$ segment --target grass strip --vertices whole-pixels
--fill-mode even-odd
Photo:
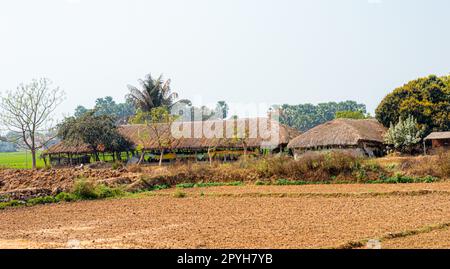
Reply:
[[[401,231],[402,232],[389,233],[384,235],[377,239],[381,242],[394,239],[407,237],[422,234],[427,233],[438,230],[442,230],[446,229],[450,227],[450,222],[446,222],[448,223],[444,223],[433,225],[427,226],[416,229]],[[348,242],[340,246],[336,247],[336,249],[351,249],[362,248],[368,243],[369,239],[363,239],[361,240]]]
[[[190,197],[219,197],[242,198],[272,197],[275,198],[306,198],[310,197],[335,198],[349,197],[356,198],[381,197],[402,196],[419,196],[436,194],[441,195],[450,195],[450,191],[419,190],[414,191],[403,191],[381,192],[374,192],[352,193],[293,193],[271,192],[256,192],[234,193],[206,193],[202,192],[198,194],[190,194]],[[171,192],[141,192],[141,193],[126,197],[138,198],[152,196],[156,196],[167,197],[175,194]]]

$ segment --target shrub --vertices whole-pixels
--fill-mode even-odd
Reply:
[[[436,164],[437,164],[439,172],[441,177],[445,178],[449,178],[450,176],[450,151],[441,151],[438,155]]]
[[[94,199],[98,198],[98,196],[96,192],[94,183],[85,179],[81,179],[76,181],[75,182],[72,192],[74,195],[80,199]]]
[[[363,166],[364,168],[365,169],[369,171],[376,172],[377,172],[381,170],[381,166],[376,162],[372,160],[365,162]],[[395,168],[395,163],[394,166]]]
[[[106,198],[123,196],[125,193],[122,189],[118,188],[111,188],[103,184],[101,184],[96,186],[94,191],[96,195],[97,198]]]
[[[176,187],[177,188],[191,188],[195,187],[196,184],[194,183],[179,183],[181,184],[177,184]]]
[[[3,209],[7,207],[13,207],[22,205],[24,204],[23,200],[22,202],[17,200],[12,200],[8,202],[4,202],[0,203],[0,209]]]
[[[112,169],[115,170],[116,170],[123,167],[123,164],[120,162],[117,161],[112,164]]]
[[[54,197],[57,199],[55,200],[62,201],[68,202],[77,200],[77,199],[76,195],[75,195],[71,193],[62,192],[60,193]]]
[[[184,198],[188,195],[186,193],[179,190],[177,190],[174,194],[173,196],[176,198]]]
[[[130,172],[134,173],[138,173],[142,172],[142,169],[140,165],[136,164],[131,164],[127,166],[126,169]]]
[[[321,165],[324,170],[330,175],[336,176],[340,174],[349,174],[356,170],[360,170],[361,166],[362,158],[357,157],[350,154],[335,152],[331,152],[326,154],[322,164]]]
[[[257,180],[255,183],[255,185],[261,186],[265,185],[269,185],[273,184],[269,181],[265,181]]]
[[[370,183],[378,183],[392,184],[419,183],[432,183],[437,181],[438,179],[432,176],[418,177],[412,177],[403,175],[399,173],[398,173],[391,177],[387,177],[383,175],[381,177],[380,175],[380,180],[372,181],[367,182]]]
[[[45,204],[54,203],[58,201],[55,197],[50,196],[47,196],[43,197],[38,197],[30,199],[26,202],[28,204],[26,205],[30,205]]]
[[[210,182],[202,183],[204,182],[196,183],[181,183],[176,185],[177,188],[183,188],[181,189],[200,187],[208,187],[227,186],[238,186],[243,185],[243,182],[239,181],[234,181],[236,182],[228,182],[230,183],[222,182]]]
[[[279,179],[278,181],[277,179],[276,185],[304,185],[308,184],[307,182],[303,181],[294,181],[296,180],[291,181],[286,179]]]
[[[407,153],[411,154],[416,146],[417,146],[422,139],[423,129],[419,128],[417,121],[413,116],[410,115],[404,120],[400,117],[397,124],[395,126],[391,121],[390,127],[385,135],[385,143],[394,147],[394,149],[403,153]]]
[[[166,189],[170,188],[170,186],[166,184],[158,184],[156,185],[155,185],[149,188],[148,190],[152,191],[163,190],[161,189]]]
[[[12,200],[8,202],[3,203],[5,204],[5,207],[12,207],[19,206],[25,203],[18,200]]]

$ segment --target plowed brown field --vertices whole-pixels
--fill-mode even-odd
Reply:
[[[154,194],[122,199],[53,204],[22,208],[11,208],[0,211],[0,248],[62,248],[71,247],[94,248],[328,248],[349,246],[349,242],[363,244],[368,239],[382,239],[382,248],[448,248],[450,240],[450,182],[429,184],[369,185],[259,186],[197,188],[181,190],[187,194],[187,198],[174,198],[175,189],[159,191]],[[389,234],[396,234],[395,238],[389,238]],[[417,234],[410,231],[422,231]]]

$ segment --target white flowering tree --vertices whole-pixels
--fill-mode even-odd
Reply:
[[[421,142],[423,133],[423,129],[419,128],[417,121],[414,117],[410,115],[405,121],[401,117],[396,125],[391,123],[388,131],[385,136],[385,143],[389,145],[393,146],[394,149],[403,153],[407,153],[411,154],[415,147]]]

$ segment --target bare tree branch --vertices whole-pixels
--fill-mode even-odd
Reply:
[[[42,78],[38,80],[33,80],[28,84],[20,84],[15,91],[7,91],[5,95],[1,95],[0,100],[0,115],[1,125],[5,127],[14,134],[17,134],[16,138],[9,141],[18,144],[19,140],[32,152],[33,168],[36,168],[36,151],[46,146],[50,140],[54,139],[55,135],[50,135],[52,130],[53,121],[51,115],[57,107],[64,99],[65,93],[57,87],[52,89],[50,88],[51,84],[50,80],[46,78]]]

